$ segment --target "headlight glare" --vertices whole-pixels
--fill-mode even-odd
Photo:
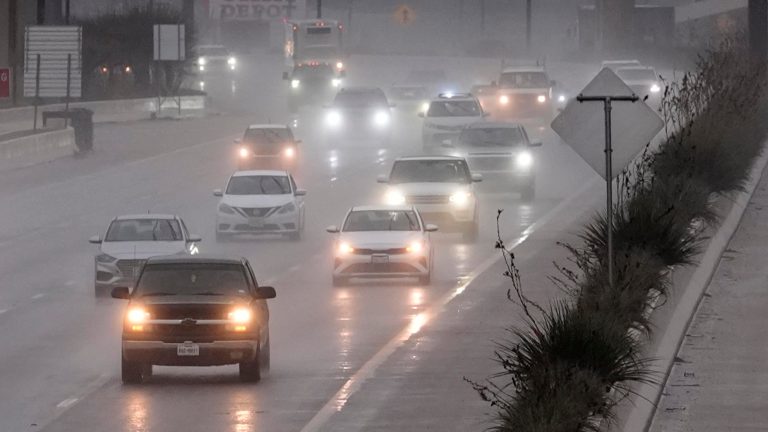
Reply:
[[[205,66],[207,63],[207,59],[204,57],[200,57],[198,61],[198,64],[201,66]]]
[[[299,88],[300,84],[300,80],[296,79],[292,79],[294,80],[291,80],[291,87],[292,89],[296,89]]]
[[[338,245],[338,254],[341,255],[346,255],[351,253],[354,252],[354,248],[346,242],[343,242]]]
[[[144,308],[140,307],[134,307],[129,310],[126,315],[126,319],[128,323],[133,324],[142,324],[150,319],[150,314]]]
[[[245,158],[249,157],[251,153],[247,147],[240,147],[239,151],[239,155],[241,158]]]
[[[661,89],[659,85],[658,84],[654,84],[650,87],[650,91],[653,93],[657,93],[660,92]]]
[[[331,80],[331,83],[332,87],[340,87],[342,82],[341,79],[335,78]]]
[[[423,245],[422,242],[418,241],[413,241],[406,249],[407,251],[411,253],[417,254],[421,253],[423,249]]]
[[[284,156],[285,156],[290,159],[291,159],[294,157],[295,157],[296,152],[294,148],[292,147],[286,147],[283,152]]]
[[[450,202],[457,206],[462,207],[467,205],[471,196],[470,192],[464,191],[460,191],[453,194],[449,197]]]
[[[425,114],[427,113],[430,107],[430,103],[428,102],[424,102],[421,106],[421,107],[420,111]]]
[[[249,323],[252,319],[252,314],[250,309],[244,308],[238,308],[233,310],[228,313],[228,320],[229,320],[235,323],[242,324]]]
[[[515,161],[517,168],[525,169],[529,168],[533,163],[533,159],[532,155],[528,152],[521,152],[516,156]]]
[[[500,104],[505,105],[509,104],[510,100],[508,95],[501,95],[499,99]]]
[[[381,110],[376,112],[373,119],[375,125],[379,127],[383,127],[385,126],[389,123],[390,117],[389,113],[385,111]]]
[[[400,205],[405,204],[406,200],[405,196],[399,191],[391,189],[386,192],[385,197],[385,201],[387,205]]]
[[[233,66],[235,66],[237,63],[237,59],[234,57],[229,57],[227,61],[228,65]]]
[[[566,101],[566,96],[564,95],[559,95],[558,98],[558,102],[562,103]]]
[[[540,103],[545,103],[547,99],[545,95],[540,95],[537,97],[537,101]]]
[[[340,61],[336,63],[336,67],[338,70],[342,70],[344,67],[344,66],[343,62]]]
[[[342,116],[340,115],[342,114],[337,111],[330,111],[326,116],[326,123],[331,127],[339,127],[342,121]]]

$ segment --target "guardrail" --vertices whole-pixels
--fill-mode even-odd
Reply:
[[[54,160],[63,157],[73,155],[75,148],[74,130],[69,128],[43,132],[16,138],[0,142],[0,171],[25,167]]]

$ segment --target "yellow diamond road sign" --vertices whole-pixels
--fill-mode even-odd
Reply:
[[[398,23],[402,25],[406,25],[410,24],[415,20],[416,16],[412,8],[407,5],[401,5],[394,11],[394,18]]]

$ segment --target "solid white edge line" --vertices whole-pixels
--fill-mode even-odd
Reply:
[[[76,403],[76,402],[80,399],[76,397],[72,397],[64,400],[60,402],[60,403],[56,405],[56,408],[61,409],[65,409],[70,406]]]
[[[480,275],[501,259],[501,255],[497,251],[480,264],[469,274],[461,285],[445,294],[428,309],[412,318],[409,324],[358,369],[312,418],[301,430],[301,432],[316,432],[329,421],[333,414],[342,410],[352,395],[357,392],[366,380],[371,377],[380,366],[403,344],[420,331],[424,324],[440,315],[447,304],[464,292],[469,285]],[[597,178],[586,183],[575,193],[561,202],[542,217],[532,224],[506,245],[508,250],[514,249],[524,242],[528,237],[597,183]]]

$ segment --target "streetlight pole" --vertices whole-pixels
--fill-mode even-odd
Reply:
[[[634,103],[639,100],[638,96],[634,94],[630,96],[584,96],[580,94],[576,98],[580,103],[587,102],[601,102],[604,104],[605,126],[605,147],[604,151],[605,155],[606,175],[606,200],[607,214],[606,218],[607,240],[607,255],[608,279],[609,287],[614,288],[614,262],[613,239],[613,199],[612,182],[613,178],[612,163],[612,125],[611,121],[612,101],[626,101]]]

